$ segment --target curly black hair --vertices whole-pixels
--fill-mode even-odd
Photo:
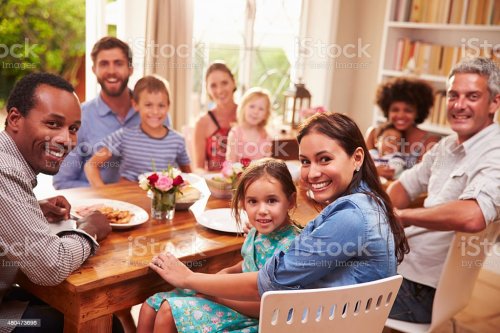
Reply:
[[[433,105],[434,101],[433,88],[427,83],[420,80],[404,78],[396,78],[380,85],[376,94],[376,103],[383,112],[384,115],[387,119],[391,104],[395,102],[403,102],[416,107],[417,115],[415,121],[416,124],[420,124],[426,119],[429,114],[430,109]]]
[[[35,94],[36,90],[39,85],[48,85],[71,93],[75,92],[73,86],[66,80],[56,75],[42,72],[32,73],[25,76],[16,83],[7,100],[7,113],[13,108],[17,109],[23,117],[26,117],[31,109],[33,109],[36,103],[36,99]],[[7,119],[4,126],[7,127]]]

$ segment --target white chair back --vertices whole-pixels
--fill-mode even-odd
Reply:
[[[259,327],[259,333],[299,332],[301,333],[346,332],[380,333],[383,329],[384,325],[399,289],[403,278],[399,275],[371,282],[347,286],[293,291],[270,291],[264,293],[261,301]]]
[[[486,229],[481,232],[472,234],[468,233],[456,232],[453,238],[444,264],[442,273],[437,286],[433,304],[432,320],[430,324],[419,324],[402,321],[400,320],[388,319],[386,323],[386,327],[409,333],[418,333],[431,332],[450,319],[467,305],[469,301],[478,275],[480,270],[483,265],[489,246],[493,244],[500,230],[500,223],[492,223]]]

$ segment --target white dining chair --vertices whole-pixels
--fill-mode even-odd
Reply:
[[[381,333],[402,281],[400,274],[387,278],[361,284],[338,287],[290,291],[269,291],[264,293],[261,301],[259,325],[259,333],[297,332],[304,333],[341,332],[346,333],[350,332]]]
[[[408,333],[421,333],[432,332],[446,322],[451,320],[453,332],[456,331],[456,324],[453,317],[468,304],[478,275],[489,249],[494,243],[500,231],[500,222],[489,224],[490,226],[481,232],[472,234],[468,233],[456,232],[452,240],[438,285],[436,291],[433,303],[433,309],[431,323],[427,324],[421,324],[391,319],[387,319],[385,326],[398,331]]]

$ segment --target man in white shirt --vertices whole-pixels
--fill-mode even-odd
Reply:
[[[478,232],[500,217],[500,126],[494,122],[494,115],[500,105],[500,69],[491,59],[477,57],[464,59],[452,69],[447,81],[447,115],[451,128],[455,133],[443,139],[424,156],[422,162],[402,174],[400,178],[389,187],[388,192],[396,208],[396,213],[403,225],[410,245],[410,252],[398,268],[398,272],[403,275],[404,280],[395,303],[391,311],[390,318],[414,322],[427,323],[431,321],[434,294],[454,231],[471,232]],[[408,209],[410,201],[426,191],[428,195],[422,208]]]

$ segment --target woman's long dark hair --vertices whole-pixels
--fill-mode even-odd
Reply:
[[[367,148],[362,134],[355,122],[345,115],[338,113],[320,113],[309,118],[300,126],[297,138],[299,144],[304,136],[313,132],[324,134],[337,142],[349,156],[352,156],[357,148],[360,147],[364,150],[364,159],[359,171],[354,173],[353,178],[343,195],[348,195],[353,193],[355,189],[359,187],[361,181],[365,181],[368,186],[375,195],[371,193],[366,193],[378,201],[383,203],[382,208],[385,210],[391,230],[394,236],[396,255],[399,264],[403,259],[405,254],[409,252],[409,246],[403,228],[395,217],[392,203],[389,197],[382,187],[376,168]]]

